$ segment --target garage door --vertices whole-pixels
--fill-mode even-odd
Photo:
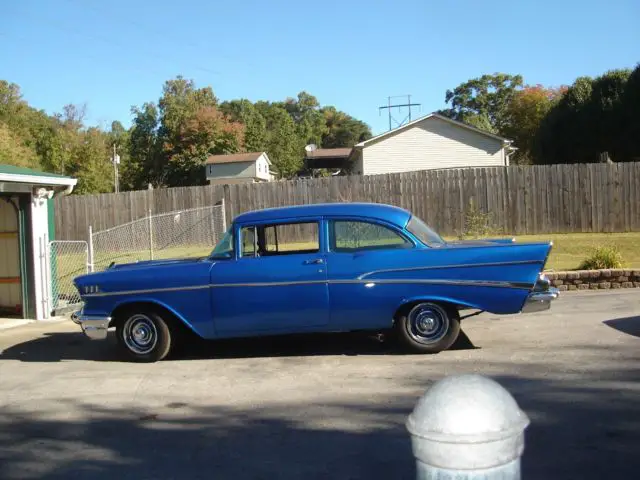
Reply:
[[[21,314],[21,292],[20,263],[18,221],[17,214],[14,206],[3,198],[0,201],[0,311],[4,314],[10,313]]]

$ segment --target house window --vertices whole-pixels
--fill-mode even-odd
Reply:
[[[361,221],[332,221],[330,231],[330,242],[332,251],[343,252],[354,251],[368,249],[385,249],[412,248],[414,244],[395,231],[383,225]]]
[[[319,251],[319,229],[318,222],[304,222],[300,223],[274,224],[243,227],[241,232],[242,250],[241,256],[246,257],[283,255],[305,253],[314,253]]]

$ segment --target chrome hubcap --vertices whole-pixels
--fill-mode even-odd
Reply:
[[[157,330],[152,320],[144,314],[136,314],[128,319],[125,323],[123,330],[123,338],[126,345],[131,351],[137,354],[146,354],[152,351],[157,342]]]
[[[410,336],[416,341],[423,344],[431,344],[440,340],[445,336],[449,329],[449,319],[447,314],[439,305],[425,303],[417,305],[409,312],[407,325],[407,329]]]

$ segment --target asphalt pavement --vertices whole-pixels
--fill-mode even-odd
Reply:
[[[425,388],[445,375],[473,372],[490,376],[507,388],[530,418],[523,461],[523,479],[570,479],[637,478],[640,467],[640,288],[627,291],[564,293],[548,312],[510,316],[481,315],[462,322],[467,338],[453,350],[434,355],[401,355],[387,344],[362,335],[328,335],[198,343],[180,356],[154,364],[134,364],[121,360],[112,337],[107,342],[90,342],[71,321],[28,325],[0,331],[0,479],[54,478],[67,479],[413,479],[416,472],[405,420]]]

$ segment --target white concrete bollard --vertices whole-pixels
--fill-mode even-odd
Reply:
[[[416,462],[418,480],[520,480],[520,458],[524,450],[524,430],[529,424],[529,418],[519,407],[508,391],[495,381],[481,375],[468,374],[443,378],[431,386],[419,400],[407,422],[407,427],[412,437],[412,447]]]

